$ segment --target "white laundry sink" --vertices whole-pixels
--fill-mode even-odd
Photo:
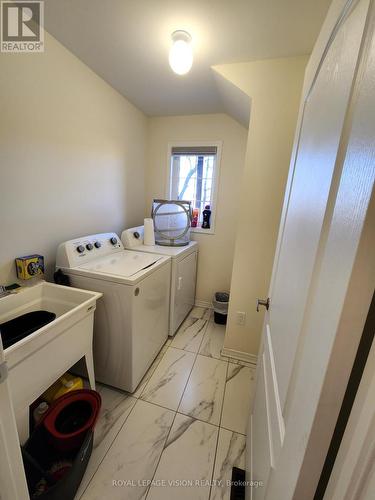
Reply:
[[[56,318],[52,321],[4,350],[5,358],[9,372],[9,382],[21,443],[27,438],[28,434],[29,405],[43,393],[52,383],[81,358],[85,357],[91,388],[95,386],[92,352],[93,321],[96,302],[103,294],[95,292],[57,285],[45,282],[41,282],[18,293],[9,295],[0,299],[0,324],[32,311],[45,310],[56,314]]]

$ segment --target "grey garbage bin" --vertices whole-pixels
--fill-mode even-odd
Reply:
[[[228,309],[229,301],[229,292],[216,292],[212,302],[214,311],[214,323],[219,324],[225,325],[227,322]]]

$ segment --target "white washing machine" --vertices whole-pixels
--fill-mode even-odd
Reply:
[[[194,241],[190,241],[188,245],[175,247],[155,245],[151,246],[147,246],[143,244],[144,225],[125,230],[120,237],[125,247],[129,250],[157,254],[164,256],[170,256],[172,260],[170,299],[169,328],[169,335],[173,336],[194,305],[195,301],[195,297],[197,266],[198,244]]]
[[[134,391],[168,337],[171,262],[170,257],[149,253],[126,251],[116,233],[104,233],[78,238],[62,243],[57,250],[56,268],[69,275],[72,286],[104,293],[103,298],[97,304],[94,326],[94,360],[96,379],[101,382],[130,392]]]

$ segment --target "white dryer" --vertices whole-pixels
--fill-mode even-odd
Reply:
[[[126,249],[172,257],[172,263],[171,281],[170,298],[169,329],[169,335],[173,336],[194,305],[195,299],[198,247],[197,242],[191,240],[187,246],[163,246],[157,245],[147,246],[143,244],[144,226],[139,226],[122,231],[121,239]]]
[[[134,391],[154,359],[167,339],[168,334],[171,261],[169,257],[150,253],[132,252],[125,250],[118,236],[112,232],[82,237],[62,243],[57,250],[56,267],[69,275],[72,285],[79,288],[102,292],[104,297],[97,303],[94,327],[94,360],[96,379],[101,382],[130,392]]]

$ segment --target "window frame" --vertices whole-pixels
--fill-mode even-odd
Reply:
[[[213,180],[212,187],[213,191],[212,202],[212,209],[210,221],[210,229],[203,229],[200,227],[191,227],[191,232],[194,233],[215,235],[216,217],[218,207],[217,205],[219,185],[222,147],[222,141],[203,141],[174,141],[168,142],[167,163],[166,182],[166,186],[165,190],[167,199],[170,199],[172,178],[171,172],[172,168],[172,149],[178,147],[208,147],[212,146],[216,147],[216,158],[213,175]]]

